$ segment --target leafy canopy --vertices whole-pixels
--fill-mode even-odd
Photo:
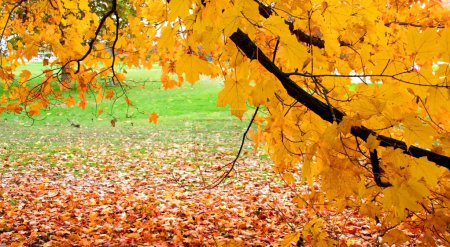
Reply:
[[[301,239],[310,239],[315,246],[332,244],[321,219],[323,210],[341,211],[347,208],[357,209],[360,213],[383,225],[385,241],[398,244],[407,240],[405,232],[414,233],[424,244],[449,243],[448,222],[449,215],[450,159],[450,85],[448,81],[450,54],[449,6],[438,0],[410,1],[336,1],[287,0],[279,1],[237,0],[145,0],[78,1],[70,0],[0,0],[1,50],[0,77],[4,92],[1,96],[0,110],[37,116],[55,102],[65,102],[68,106],[93,104],[85,99],[88,92],[96,94],[96,101],[114,100],[126,93],[126,89],[119,93],[106,89],[112,84],[125,86],[126,71],[117,65],[151,67],[157,61],[164,71],[161,78],[164,88],[180,86],[185,80],[194,84],[201,74],[224,78],[224,88],[219,94],[218,106],[230,105],[232,114],[242,119],[250,107],[262,106],[253,122],[259,126],[251,135],[257,144],[263,137],[266,149],[274,162],[274,168],[288,183],[297,184],[320,185],[321,191],[298,195],[299,207],[304,207],[317,218],[300,233],[293,233],[286,237],[286,244]],[[43,78],[40,82],[31,81],[31,73],[25,70],[17,75],[16,68],[40,52],[51,52],[57,59],[53,61],[44,60]],[[80,97],[65,96],[64,91],[76,87]],[[157,113],[150,113],[149,122],[157,122]],[[123,97],[129,105],[138,104],[127,97]]]

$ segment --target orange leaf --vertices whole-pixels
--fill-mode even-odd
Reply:
[[[141,237],[139,233],[130,233],[126,235],[128,237],[132,239],[139,239]]]
[[[8,111],[18,113],[16,114],[20,114],[22,111],[22,107],[21,107],[16,103],[12,103],[8,105],[7,108]]]
[[[68,106],[69,107],[73,107],[76,103],[75,99],[71,96],[69,96],[65,101]]]
[[[26,82],[30,77],[31,76],[31,72],[28,70],[23,70],[20,75],[20,80],[18,80],[22,83]]]
[[[131,101],[128,97],[125,97],[125,99],[126,103],[130,106],[132,106],[132,102]]]
[[[125,76],[121,73],[116,73],[115,76],[117,80],[121,83],[124,82]]]
[[[40,110],[42,107],[42,105],[38,103],[39,104],[35,104],[31,106],[29,112],[28,110],[28,115],[33,116],[39,116],[40,114]]]
[[[86,97],[85,96],[84,92],[80,92],[79,95],[80,101],[78,105],[78,106],[84,110],[87,105]]]
[[[98,112],[98,116],[100,116],[103,112],[104,111],[103,108],[99,108]]]
[[[154,123],[156,124],[158,120],[158,116],[159,117],[157,113],[153,113],[149,114],[149,121],[150,123]]]
[[[0,96],[0,104],[6,105],[8,101],[8,99],[4,93],[1,98]]]
[[[108,90],[110,91],[107,91],[105,98],[107,99],[111,99],[114,95],[116,93],[112,90]]]
[[[114,118],[110,121],[112,127],[115,127],[117,120],[118,119]]]

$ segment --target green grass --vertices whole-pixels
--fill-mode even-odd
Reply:
[[[186,83],[181,87],[168,90],[164,90],[159,79],[161,71],[156,65],[153,69],[149,70],[134,68],[127,69],[126,85],[126,93],[133,103],[132,107],[128,106],[123,97],[113,100],[106,100],[96,105],[93,94],[87,94],[88,106],[83,110],[77,106],[69,108],[64,102],[57,102],[48,109],[41,111],[41,115],[33,118],[6,112],[0,116],[0,126],[7,126],[10,131],[0,134],[5,139],[12,134],[19,138],[35,138],[28,144],[33,146],[46,145],[50,142],[63,144],[68,140],[74,141],[82,135],[91,136],[93,140],[107,138],[121,142],[124,135],[130,135],[134,138],[146,138],[150,136],[161,141],[200,142],[206,137],[219,140],[220,135],[235,139],[239,138],[248,121],[240,121],[230,114],[229,108],[218,108],[216,104],[218,94],[223,85],[219,79],[211,80],[204,78],[193,85]],[[17,75],[24,69],[28,70],[35,76],[41,73],[43,66],[39,63],[31,63],[18,69]],[[159,116],[157,125],[148,122],[148,113],[156,112]],[[78,101],[78,93],[74,90],[63,95],[71,95]],[[107,90],[111,89],[119,93],[123,92],[119,86],[110,86]],[[71,127],[70,122],[81,124],[81,129]],[[110,122],[113,118],[117,119],[116,127],[112,127]],[[104,113],[97,117],[97,112],[100,107],[104,109]],[[29,83],[36,83],[43,79],[38,78]],[[4,94],[0,89],[0,95]]]

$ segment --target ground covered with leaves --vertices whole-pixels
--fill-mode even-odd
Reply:
[[[297,193],[308,193],[307,188],[290,188],[273,171],[270,159],[258,152],[254,154],[249,147],[236,166],[236,170],[218,186],[211,188],[211,184],[223,173],[228,163],[234,159],[238,143],[228,136],[228,144],[219,137],[224,133],[208,133],[208,140],[197,133],[178,143],[160,142],[155,135],[146,135],[102,132],[98,134],[87,130],[84,134],[76,131],[70,134],[62,133],[45,137],[23,134],[24,140],[4,140],[0,147],[1,168],[0,182],[0,246],[134,246],[138,245],[157,246],[221,246],[225,244],[251,246],[271,246],[280,244],[291,245],[285,236],[301,230],[311,217],[310,213],[293,205],[293,199]],[[333,215],[323,210],[321,213],[328,223],[331,235],[343,245],[369,245],[376,240],[376,226],[358,218],[354,211],[344,215]],[[63,139],[67,142],[57,142]]]

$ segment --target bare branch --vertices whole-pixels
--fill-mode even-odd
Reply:
[[[229,169],[220,176],[209,188],[213,188],[217,186],[224,181],[224,179],[228,177],[229,175],[234,169],[236,163],[239,158],[243,148],[243,146],[245,142],[247,134],[251,127],[260,108],[259,109],[259,105],[255,110],[255,111],[248,125],[246,130],[243,135],[240,147],[237,154],[235,158],[232,162],[228,163],[231,165]]]

